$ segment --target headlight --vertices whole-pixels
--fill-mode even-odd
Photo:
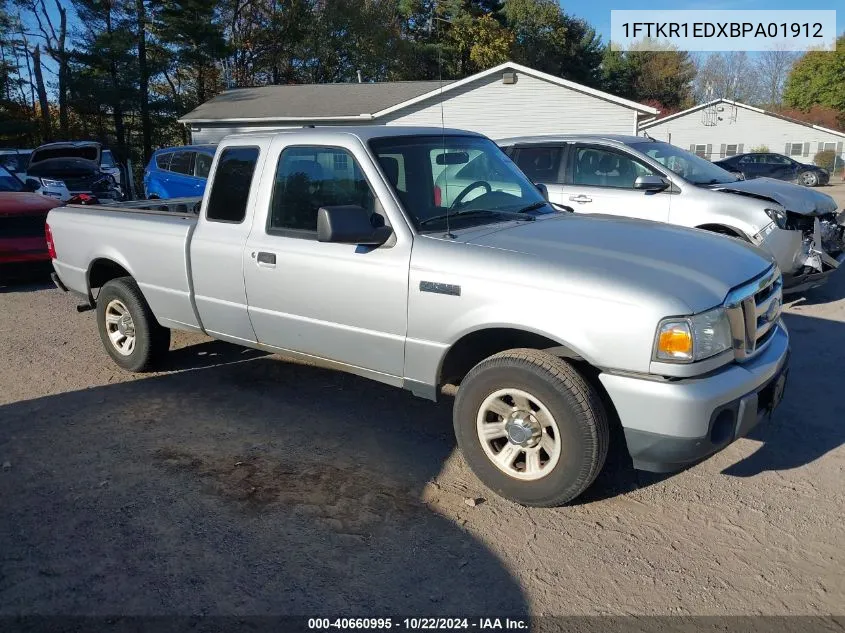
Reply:
[[[665,319],[659,324],[655,345],[654,359],[660,361],[687,363],[699,361],[716,355],[732,348],[732,337],[727,313],[722,306],[691,317]]]
[[[63,187],[65,183],[63,181],[45,178],[40,179],[42,185],[46,187]]]
[[[783,209],[777,209],[767,208],[763,211],[771,218],[780,229],[784,229],[786,227],[787,217],[787,212]]]

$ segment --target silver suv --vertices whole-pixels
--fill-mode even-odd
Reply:
[[[845,213],[837,211],[836,202],[828,195],[792,184],[767,178],[744,181],[706,160],[673,145],[643,137],[629,136],[556,135],[505,139],[497,142],[530,179],[547,186],[550,202],[568,207],[577,213],[604,214],[637,218],[708,230],[741,239],[771,252],[783,272],[785,288],[794,292],[821,285],[845,259]],[[459,182],[452,185],[460,190]]]

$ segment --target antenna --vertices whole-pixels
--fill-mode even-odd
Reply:
[[[441,140],[444,157],[446,153],[445,132],[445,117],[443,100],[442,96],[443,92],[442,61],[442,42],[439,25],[436,25],[438,55],[439,95],[439,100],[441,119]],[[448,164],[446,164],[443,171],[444,177],[444,186],[445,190],[443,193],[447,204],[446,211],[446,232],[445,236],[453,239],[456,237],[451,233],[450,224],[450,214],[451,206],[448,195],[449,187]],[[447,23],[450,21],[439,17],[435,13],[431,22],[435,23],[439,20]],[[438,4],[434,3],[433,11],[437,11]],[[448,162],[444,158],[444,164]]]

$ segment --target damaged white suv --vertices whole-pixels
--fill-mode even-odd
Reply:
[[[742,239],[766,250],[773,255],[783,273],[785,292],[797,292],[821,285],[845,259],[845,211],[837,212],[837,204],[830,196],[804,187],[767,178],[744,181],[704,159],[673,145],[643,137],[620,136],[555,135],[506,139],[498,142],[512,160],[535,182],[547,186],[550,202],[570,208],[577,213],[605,214],[631,217],[708,230]],[[453,173],[454,187],[461,188],[461,173]]]

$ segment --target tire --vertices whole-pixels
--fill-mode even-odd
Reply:
[[[819,177],[817,173],[811,171],[807,171],[799,174],[799,182],[805,186],[810,187],[815,187],[819,185]]]
[[[100,337],[106,351],[115,363],[123,369],[133,372],[149,371],[168,350],[170,343],[170,330],[161,326],[156,320],[134,279],[129,276],[110,280],[102,287],[97,299],[97,320]]]
[[[457,443],[471,469],[486,486],[501,496],[526,506],[552,507],[564,504],[576,498],[592,484],[604,464],[608,452],[609,428],[606,414],[597,391],[565,360],[534,349],[514,349],[494,355],[475,366],[462,381],[455,400],[453,415]],[[509,466],[498,466],[493,459],[505,460],[506,455],[515,457]]]

